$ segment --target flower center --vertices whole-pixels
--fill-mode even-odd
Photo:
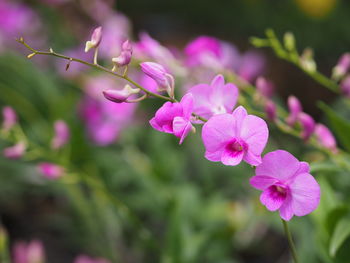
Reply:
[[[234,139],[226,145],[225,149],[235,155],[241,153],[241,152],[246,150],[247,148],[247,146],[245,142],[238,139]]]
[[[222,114],[227,112],[225,107],[221,105],[220,105],[216,107],[214,107],[212,108],[212,112],[215,114]]]
[[[271,187],[271,191],[276,198],[278,197],[281,198],[285,198],[287,195],[287,188],[285,186],[281,185],[271,185],[273,186],[269,186]]]

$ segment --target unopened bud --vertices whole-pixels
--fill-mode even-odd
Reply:
[[[310,48],[306,48],[300,58],[300,63],[301,65],[304,70],[311,73],[316,71],[317,66],[316,63],[313,58],[313,50]]]
[[[335,153],[338,152],[335,138],[330,130],[324,125],[319,123],[318,125],[317,123],[315,130],[315,134],[318,140],[319,144],[320,144],[326,148],[330,149],[331,151]]]
[[[51,147],[56,150],[61,148],[68,142],[70,135],[70,131],[68,125],[62,120],[57,120],[54,124],[54,131],[55,133],[51,143]]]
[[[126,40],[122,45],[122,50],[119,56],[114,58],[112,58],[112,62],[114,63],[116,67],[120,67],[127,66],[131,61],[133,50],[129,40]]]
[[[289,51],[291,51],[295,50],[295,38],[293,34],[294,33],[288,32],[287,31],[284,35],[284,44],[285,48]]]
[[[103,91],[103,94],[105,98],[111,101],[118,103],[126,102],[129,97],[134,94],[136,94],[140,92],[140,89],[134,89],[129,85],[125,85],[125,86],[122,90],[110,89]]]
[[[313,118],[309,115],[303,112],[298,115],[298,119],[302,127],[301,137],[305,140],[308,140],[314,131],[315,129],[315,122]]]
[[[269,102],[268,100],[265,106],[265,111],[267,118],[271,121],[275,121],[277,117],[277,114],[276,105],[273,101],[269,100]]]
[[[37,168],[39,172],[40,173],[45,177],[48,179],[56,179],[64,175],[65,171],[63,167],[52,163],[47,162],[43,162],[38,165]]]
[[[333,69],[332,74],[332,78],[337,80],[341,78],[346,74],[350,67],[350,53],[344,53],[340,58],[337,64]]]
[[[9,131],[17,122],[17,115],[13,108],[9,106],[5,106],[2,111],[3,119],[3,125],[2,123],[3,128],[5,131]]]
[[[342,92],[346,97],[350,98],[350,75],[349,75],[345,77],[340,84],[340,87]]]
[[[287,104],[288,102],[289,113],[290,113],[286,120],[288,124],[288,125],[293,126],[296,122],[298,118],[298,116],[302,111],[302,106],[299,100],[294,96],[290,96],[289,95]]]
[[[22,157],[26,149],[26,146],[24,142],[20,142],[14,145],[15,146],[8,147],[3,150],[3,153],[6,158],[13,159],[18,159]]]
[[[102,39],[102,27],[97,27],[93,32],[92,37],[91,35],[91,40],[86,42],[85,51],[86,52],[93,48],[97,48],[99,45]]]

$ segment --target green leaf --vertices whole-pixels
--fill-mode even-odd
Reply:
[[[350,122],[343,117],[341,116],[335,111],[324,103],[320,101],[319,106],[322,110],[323,110],[327,117],[330,123],[330,124],[339,140],[344,147],[349,151],[350,151],[350,135],[349,137],[350,131]]]
[[[346,218],[341,219],[336,225],[335,229],[330,240],[329,250],[330,256],[334,257],[339,249],[346,240],[350,235],[350,220],[348,217],[344,217]]]

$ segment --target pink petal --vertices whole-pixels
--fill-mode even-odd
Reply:
[[[224,150],[221,157],[221,162],[226,165],[233,166],[237,165],[242,161],[244,154],[244,153],[242,150],[241,152],[232,154],[232,151]]]
[[[174,134],[175,136],[180,138],[180,143],[181,145],[184,139],[192,129],[192,124],[187,120],[181,117],[175,117],[173,123],[173,128]]]
[[[289,186],[291,190],[292,198],[292,208],[295,215],[299,216],[303,216],[310,213],[317,208],[320,200],[320,187],[316,180],[315,180],[313,176],[307,173],[302,173],[295,177],[294,181]]]
[[[300,162],[300,166],[297,172],[295,173],[298,174],[305,173],[309,173],[310,171],[310,167],[308,163],[306,162]]]
[[[202,136],[203,142],[207,151],[212,153],[219,150],[223,149],[228,141],[234,137],[234,125],[235,121],[234,117],[230,114],[219,114],[221,115],[216,115],[209,119],[203,126],[202,132]]]
[[[282,150],[278,150],[273,152],[268,153],[263,157],[262,162],[256,169],[256,175],[273,177],[283,182],[291,178],[296,172],[300,166],[300,162],[291,154],[286,151]]]
[[[205,158],[209,160],[210,161],[216,162],[221,161],[221,157],[223,153],[224,149],[223,149],[216,151],[212,152],[206,151],[205,154]]]
[[[230,112],[234,109],[235,105],[236,105],[239,94],[238,88],[233,84],[229,83],[225,85],[222,90],[223,96],[222,94],[223,99],[223,103],[227,111]]]
[[[183,117],[187,118],[188,119],[190,118],[193,111],[193,95],[191,93],[187,93],[187,94],[183,96],[180,102],[183,108]]]
[[[244,161],[245,161],[249,164],[255,166],[256,166],[260,165],[262,161],[261,159],[261,155],[259,154],[260,155],[255,155],[253,152],[248,149],[248,150],[244,155]]]
[[[290,194],[289,194],[283,204],[280,208],[279,212],[282,219],[288,221],[293,217],[294,213],[293,214],[292,202],[292,198]]]
[[[255,155],[260,156],[267,143],[269,131],[266,122],[262,119],[256,116],[252,115],[248,115],[244,120],[242,124],[242,128],[240,133],[240,137],[248,144],[248,148],[250,152],[251,152]]]
[[[255,188],[260,190],[264,190],[270,186],[276,183],[278,180],[275,179],[275,178],[267,176],[254,176],[250,178],[250,184]]]
[[[276,195],[271,188],[270,186],[269,188],[265,189],[260,196],[260,201],[261,201],[263,205],[265,205],[267,209],[271,211],[275,211],[279,209],[283,203],[285,199],[285,198],[279,195]]]
[[[242,106],[240,106],[236,108],[232,114],[232,115],[234,119],[235,135],[240,135],[240,131],[241,131],[242,124],[247,115],[248,115],[246,109]]]
[[[199,84],[197,85],[192,87],[188,92],[192,94],[194,98],[194,107],[193,112],[205,118],[209,118],[213,115],[212,114],[211,108],[212,106],[209,100],[209,97],[211,93],[211,88],[209,85],[205,84]]]

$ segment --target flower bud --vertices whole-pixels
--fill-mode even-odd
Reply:
[[[258,92],[262,95],[268,98],[270,98],[273,94],[274,90],[274,86],[272,82],[267,80],[266,78],[262,77],[258,77],[258,78],[256,81],[256,87]]]
[[[147,75],[154,80],[155,80],[158,85],[158,89],[159,91],[166,90],[169,96],[173,98],[174,96],[174,87],[175,85],[173,76],[167,73],[165,69],[162,65],[152,62],[144,62],[140,64],[142,71]]]
[[[97,48],[99,45],[102,39],[102,27],[97,27],[93,32],[92,37],[91,35],[91,40],[86,42],[85,51],[86,52],[93,48]]]
[[[67,125],[63,120],[59,120],[54,123],[54,127],[55,133],[53,140],[52,138],[51,146],[52,148],[57,150],[57,149],[61,148],[68,142],[70,135],[69,127]]]
[[[110,89],[103,91],[103,94],[105,98],[111,101],[118,103],[126,102],[129,97],[134,94],[136,94],[140,92],[140,89],[134,89],[129,85],[125,85],[125,86],[122,90]]]
[[[17,121],[17,117],[16,113],[13,109],[13,108],[9,106],[5,106],[2,111],[3,119],[3,129],[6,131],[10,130],[16,123]]]
[[[265,111],[267,118],[271,121],[275,121],[277,117],[277,115],[276,106],[274,102],[270,100],[269,99],[265,105]]]
[[[48,179],[56,179],[64,175],[64,168],[58,165],[52,163],[46,162],[42,162],[44,163],[40,163],[37,167],[39,172],[40,173]]]
[[[122,49],[121,53],[118,57],[112,58],[112,62],[116,65],[114,66],[120,67],[127,66],[131,61],[133,51],[132,46],[129,41],[130,40],[126,40],[122,45]]]
[[[337,148],[336,141],[331,131],[324,125],[319,123],[320,124],[317,124],[315,128],[315,132],[314,132],[318,140],[319,144],[329,149],[335,153],[337,152]]]
[[[341,78],[346,74],[350,67],[350,53],[344,53],[340,58],[337,64],[333,69],[332,74],[332,78],[336,79],[340,79]]]
[[[298,119],[302,127],[302,131],[301,136],[304,140],[308,140],[314,131],[315,129],[315,122],[311,116],[303,112],[302,112],[298,115]]]
[[[310,48],[306,48],[303,52],[300,58],[300,63],[303,69],[306,71],[311,73],[316,71],[317,65],[316,67],[316,63],[313,58],[313,50]]]
[[[294,33],[288,32],[287,31],[284,35],[284,44],[285,48],[289,51],[293,51],[295,48],[295,38],[293,34]]]
[[[17,263],[44,263],[45,261],[44,249],[42,244],[40,241],[34,240],[29,243],[19,242],[15,244],[13,253],[14,255],[14,262]]]
[[[350,98],[350,75],[349,75],[345,77],[340,84],[340,86],[342,93],[346,96]]]
[[[297,121],[298,116],[302,111],[302,106],[299,100],[294,96],[289,96],[288,99],[288,106],[290,114],[289,115],[286,120],[288,124],[288,125],[293,126]]]
[[[15,146],[8,147],[3,150],[3,153],[6,158],[13,159],[18,159],[22,157],[25,151],[26,147],[25,143],[24,142],[20,142],[14,145]]]

